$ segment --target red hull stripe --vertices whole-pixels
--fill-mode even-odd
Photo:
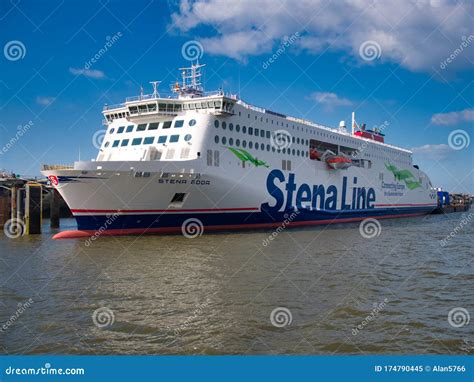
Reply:
[[[182,229],[181,227],[162,227],[160,228],[154,228],[144,229],[140,228],[122,229],[116,229],[106,230],[101,233],[101,236],[137,235],[154,234],[161,233],[165,234],[176,233],[180,233]],[[204,231],[226,231],[252,229],[268,228],[272,228],[280,226],[282,222],[277,222],[273,223],[246,224],[228,225],[204,226]],[[335,219],[308,221],[291,222],[288,226],[308,226],[321,225],[335,223],[335,224],[342,223],[361,221],[370,217],[358,217],[356,218],[351,218]],[[74,230],[72,231],[63,231],[53,236],[53,239],[62,239],[88,237],[95,235],[98,232],[94,230]],[[402,214],[396,215],[375,216],[372,218],[380,219],[409,217],[425,215],[426,211],[421,213]]]
[[[160,213],[167,212],[171,213],[176,212],[216,212],[247,211],[259,211],[259,208],[217,208],[215,209],[176,209],[154,210],[105,210],[75,209],[70,210],[73,213]]]
[[[437,205],[438,204],[428,203],[421,203],[417,204],[415,203],[413,204],[409,203],[407,204],[375,204],[375,206],[380,206],[384,207],[389,206],[431,206],[436,207]]]

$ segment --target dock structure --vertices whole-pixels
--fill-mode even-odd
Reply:
[[[466,194],[451,193],[444,191],[437,191],[438,201],[438,207],[432,212],[435,214],[441,214],[457,212],[462,212],[470,210],[471,206],[473,202],[473,196]]]

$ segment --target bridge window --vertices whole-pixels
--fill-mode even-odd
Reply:
[[[183,127],[184,123],[184,120],[176,120],[174,126],[175,128],[179,128]]]
[[[142,141],[142,138],[135,138],[132,140],[132,144],[133,146],[140,145]]]
[[[137,127],[137,131],[142,131],[146,130],[147,124],[139,124]],[[127,130],[128,132],[128,127]]]
[[[150,123],[148,127],[148,130],[157,130],[159,125],[159,123],[157,122],[153,122],[155,123]]]
[[[154,137],[148,137],[144,138],[143,144],[145,145],[146,144],[152,144],[154,140]]]
[[[178,142],[179,138],[179,135],[171,135],[170,138],[170,143],[173,143]]]
[[[167,136],[159,136],[157,143],[162,144],[166,143],[167,139]]]
[[[113,143],[112,147],[118,147],[120,142],[120,140],[115,140]]]
[[[129,125],[128,127],[127,125],[126,131],[127,133],[132,132],[134,127],[133,125]]]
[[[171,127],[172,121],[167,121],[163,122],[163,127],[161,128],[166,129],[167,129]]]
[[[123,133],[125,128],[124,126],[120,126],[117,131],[118,134]]]
[[[124,139],[123,141],[122,139],[121,146],[122,147],[127,146],[129,142],[129,139]]]

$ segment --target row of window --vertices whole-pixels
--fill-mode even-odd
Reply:
[[[162,122],[156,122],[140,124],[136,125],[136,132],[150,130],[158,130],[161,126],[161,129],[167,129],[171,128],[173,121],[166,121]],[[130,125],[126,126],[120,126],[117,130],[117,134],[126,133],[130,133],[134,131],[135,125]],[[182,128],[184,125],[184,120],[175,120],[173,128]],[[196,119],[192,119],[188,122],[191,127],[196,125]],[[115,128],[110,128],[109,134],[115,133]]]
[[[304,157],[308,157],[309,155],[308,151],[292,148],[294,149],[287,148],[277,149],[269,144],[262,143],[249,141],[237,139],[231,138],[227,139],[225,136],[221,138],[216,135],[214,138],[214,142],[217,144],[221,143],[222,145],[226,145],[233,146],[246,148],[258,150],[270,152],[270,151],[280,153],[291,155]]]
[[[179,141],[180,135],[176,134],[177,135],[170,135],[168,140],[168,136],[150,137],[139,138],[135,138],[131,140],[131,146],[143,145],[147,145],[155,143],[159,144],[164,144],[168,142],[171,143],[175,143]],[[112,146],[113,147],[125,147],[129,145],[131,139],[124,139],[122,140],[114,140]],[[187,133],[184,137],[184,141],[188,142],[192,139],[192,135]],[[107,147],[110,145],[110,142],[106,142],[104,146]],[[155,138],[157,138],[156,143]]]
[[[238,123],[235,127],[235,130],[238,134],[241,130],[243,134],[255,135],[253,136],[270,139],[271,135],[270,131],[257,128],[243,126],[241,127]],[[220,125],[223,130],[229,129],[229,131],[234,131],[234,126],[232,122],[228,124],[223,120],[220,124],[219,120],[215,120],[214,123],[215,128],[219,128]],[[308,145],[310,140],[296,137],[292,136],[292,144],[304,144]]]

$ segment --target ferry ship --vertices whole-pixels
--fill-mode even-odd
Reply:
[[[342,120],[338,128],[332,128],[248,104],[235,95],[226,94],[221,90],[208,93],[204,91],[201,79],[202,64],[194,63],[189,67],[181,68],[182,80],[172,86],[172,96],[159,96],[158,81],[152,81],[153,93],[130,98],[121,104],[104,107],[103,113],[106,130],[96,160],[75,162],[73,166],[44,165],[42,171],[68,204],[77,222],[78,230],[58,233],[55,238],[77,237],[96,235],[121,235],[159,233],[181,233],[186,228],[202,231],[273,228],[283,225],[301,226],[359,221],[368,218],[410,217],[429,213],[436,208],[436,194],[427,175],[412,163],[412,153],[405,149],[387,144],[381,129],[369,130],[357,124],[353,115],[350,130]]]

